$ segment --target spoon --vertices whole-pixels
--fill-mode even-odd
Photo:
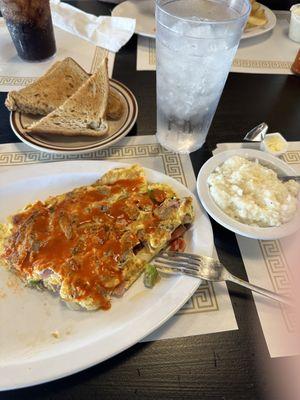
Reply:
[[[268,125],[264,122],[251,129],[248,133],[247,133],[243,139],[244,141],[255,142],[259,142],[263,141],[266,134],[268,130]]]

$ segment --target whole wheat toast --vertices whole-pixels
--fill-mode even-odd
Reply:
[[[77,136],[81,135],[90,136],[103,136],[108,130],[108,125],[105,119],[105,115],[108,101],[109,91],[109,81],[107,67],[107,58],[105,58],[96,72],[90,78],[85,81],[79,89],[58,108],[37,122],[28,127],[28,132],[32,134],[39,134],[43,133],[70,136]]]
[[[89,76],[85,70],[71,58],[67,58],[62,61],[56,62],[44,75],[28,86],[18,91],[13,91],[9,93],[5,102],[6,107],[11,111],[18,111],[23,113],[39,115],[46,115],[54,110],[62,104],[87,80]]]

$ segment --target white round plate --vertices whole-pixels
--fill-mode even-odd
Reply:
[[[136,24],[135,33],[139,34],[146,37],[155,38],[155,30],[156,32],[155,23],[155,0],[130,0],[121,3],[114,8],[112,12],[112,16],[119,17],[123,17],[132,18],[136,19]]]
[[[122,298],[112,298],[112,308],[108,311],[94,311],[90,312],[70,310],[50,293],[25,288],[14,275],[0,268],[1,318],[0,341],[0,390],[13,389],[42,383],[66,376],[89,367],[109,358],[133,345],[152,332],[164,323],[185,304],[199,286],[199,280],[185,276],[171,276],[163,279],[151,290],[144,287],[142,277],[135,282]],[[3,171],[0,177],[0,221],[4,222],[6,217],[14,213],[28,203],[70,190],[76,187],[92,183],[110,169],[129,165],[108,161],[69,161],[16,167]],[[186,235],[188,251],[205,254],[211,256],[213,249],[213,234],[207,214],[203,211],[195,197],[186,187],[172,178],[151,169],[145,169],[147,177],[150,181],[167,183],[173,187],[179,196],[193,196],[196,215],[195,222]],[[55,331],[60,332],[57,339],[50,333]]]
[[[272,169],[276,172],[283,175],[295,175],[295,171],[289,166],[281,160],[271,155],[258,150],[248,149],[239,149],[221,152],[211,158],[202,166],[197,179],[197,191],[202,204],[211,217],[227,229],[243,236],[255,239],[268,240],[278,239],[290,235],[299,229],[300,208],[298,205],[298,214],[290,222],[277,227],[259,227],[247,225],[237,221],[230,217],[222,211],[214,201],[210,193],[209,186],[207,182],[208,177],[216,168],[222,164],[229,158],[233,156],[240,156],[252,160],[257,160],[262,164]]]
[[[30,133],[26,132],[26,128],[33,122],[39,119],[40,117],[30,115],[22,114],[18,112],[12,112],[10,118],[10,123],[14,132],[19,139],[31,147],[44,152],[51,153],[78,154],[96,151],[110,146],[116,143],[123,137],[128,134],[136,121],[138,113],[138,108],[136,100],[132,92],[124,85],[116,80],[110,79],[110,89],[114,96],[118,98],[122,105],[122,114],[118,120],[114,121],[108,120],[109,130],[107,134],[101,137],[75,136],[67,136],[48,134],[31,135]]]
[[[121,3],[114,8],[112,12],[113,17],[114,16],[132,18],[136,19],[136,24],[135,33],[146,37],[155,38],[156,34],[155,21],[155,0],[130,0]],[[276,23],[276,17],[272,10],[265,6],[261,4],[261,6],[265,11],[268,21],[265,26],[261,27],[256,27],[250,28],[244,31],[242,35],[241,39],[249,38],[261,35],[271,30],[275,27]]]
[[[271,10],[267,7],[261,4],[260,4],[263,9],[265,10],[265,14],[267,18],[267,22],[265,26],[259,27],[260,26],[249,28],[250,29],[245,29],[242,35],[241,39],[245,39],[254,37],[262,35],[269,31],[270,31],[275,27],[276,23],[276,16],[272,10]]]

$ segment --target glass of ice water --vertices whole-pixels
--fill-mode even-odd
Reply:
[[[200,148],[204,143],[242,34],[246,22],[251,8],[248,0],[156,0],[156,16],[157,90],[157,139],[166,148],[173,151],[183,153],[190,153]]]

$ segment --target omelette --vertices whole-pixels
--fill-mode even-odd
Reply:
[[[144,171],[140,166],[134,165],[128,168],[117,168],[109,171],[93,184],[76,188],[69,192],[51,197],[44,201],[38,201],[27,206],[21,211],[11,216],[6,224],[0,225],[0,262],[19,277],[28,286],[40,289],[47,289],[55,293],[72,308],[89,310],[102,309],[109,309],[111,305],[111,296],[122,296],[125,292],[141,274],[151,259],[185,231],[193,221],[194,215],[192,197],[179,198],[171,187],[165,184],[147,182]]]

